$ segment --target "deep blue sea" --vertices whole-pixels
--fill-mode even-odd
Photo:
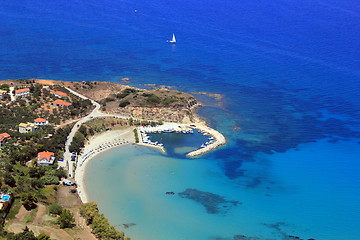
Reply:
[[[98,201],[101,211],[107,215],[111,223],[134,239],[206,239],[229,240],[238,235],[247,240],[264,239],[293,239],[289,235],[304,239],[329,240],[347,240],[360,239],[360,98],[360,5],[358,1],[342,0],[258,0],[164,1],[124,0],[52,1],[0,0],[0,79],[37,78],[77,81],[109,81],[121,83],[120,78],[130,77],[132,86],[147,87],[151,84],[170,86],[186,92],[199,91],[224,94],[223,99],[217,100],[203,96],[196,96],[206,106],[197,111],[211,126],[224,134],[228,141],[226,146],[193,160],[185,158],[182,154],[192,148],[174,145],[174,139],[168,139],[172,148],[166,156],[152,149],[131,146],[112,150],[96,157],[89,165],[86,180],[90,199]],[[222,206],[220,213],[208,213],[202,203],[175,195],[171,197],[162,195],[164,191],[182,192],[190,188],[220,196],[242,203],[235,206]],[[174,32],[177,39],[177,45],[167,43]],[[106,182],[108,187],[99,189]],[[124,223],[132,223],[126,229]]]

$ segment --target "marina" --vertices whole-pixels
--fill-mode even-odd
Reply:
[[[152,141],[149,134],[166,134],[170,133],[179,134],[194,134],[194,131],[197,131],[198,133],[208,137],[206,141],[200,145],[198,149],[192,151],[187,154],[188,157],[194,157],[203,154],[216,148],[222,145],[226,144],[226,139],[222,134],[215,130],[208,127],[203,124],[190,124],[192,125],[183,124],[167,123],[163,125],[149,126],[140,126],[137,128],[139,139],[139,144],[158,148],[164,152],[165,152],[164,145],[162,142],[156,141]]]

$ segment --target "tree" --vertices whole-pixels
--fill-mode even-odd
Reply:
[[[79,132],[76,132],[74,137],[69,148],[70,153],[71,152],[75,152],[79,153],[81,148],[85,145],[84,144],[85,138],[83,134]]]
[[[27,226],[26,226],[24,230],[22,231],[24,232],[19,233],[14,235],[12,239],[15,240],[37,240],[37,239],[34,234],[33,231],[29,230]]]
[[[73,215],[70,210],[64,209],[60,215],[60,217],[58,219],[58,224],[60,224],[60,228],[69,228],[73,227],[73,223],[75,222]]]
[[[50,240],[50,236],[44,233],[39,234],[36,238],[38,240]]]
[[[42,180],[36,179],[32,179],[31,181],[31,185],[32,187],[37,189],[45,187],[44,186],[44,182]]]
[[[7,163],[5,166],[6,173],[7,172],[13,172],[14,170],[13,164],[12,166],[10,163]]]
[[[56,215],[60,215],[62,213],[63,209],[61,205],[54,203],[55,204],[51,204],[49,207],[49,213]]]
[[[4,180],[5,184],[10,185],[8,186],[14,187],[16,184],[16,182],[12,175],[10,173],[6,172],[4,175]]]
[[[98,214],[99,211],[96,203],[94,202],[89,202],[91,203],[86,203],[82,205],[81,204],[80,211],[80,215],[86,219],[87,223],[87,224],[91,224],[95,215]]]
[[[41,167],[37,168],[30,168],[29,172],[29,176],[32,178],[40,178],[45,175],[45,168]]]
[[[35,205],[38,201],[36,194],[31,192],[26,192],[21,194],[21,199],[22,203],[26,208],[30,209],[35,207]]]
[[[10,86],[7,84],[4,84],[0,85],[1,90],[9,91]]]
[[[81,125],[79,129],[79,133],[80,131],[86,139],[87,136],[87,128],[83,125]]]
[[[59,178],[56,176],[50,175],[46,175],[42,177],[41,178],[41,182],[42,180],[43,184],[48,185],[59,184]]]
[[[91,226],[93,229],[93,233],[98,237],[101,239],[107,238],[106,237],[106,233],[110,226],[108,221],[104,216],[103,214],[96,214],[93,219],[93,224],[92,222]]]

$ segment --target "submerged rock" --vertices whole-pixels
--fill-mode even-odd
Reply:
[[[183,192],[178,193],[179,196],[183,198],[187,198],[195,201],[203,205],[206,209],[207,213],[211,214],[226,213],[232,206],[236,206],[241,203],[237,201],[232,200],[228,201],[222,196],[212,193],[208,192],[204,192],[196,189],[187,189]]]

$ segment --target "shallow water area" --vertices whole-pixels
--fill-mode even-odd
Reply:
[[[221,236],[227,238],[239,234],[267,239],[279,239],[291,235],[307,238],[334,240],[345,234],[341,231],[345,228],[349,237],[360,234],[356,227],[360,214],[359,196],[352,196],[353,192],[360,187],[360,183],[351,164],[341,165],[342,153],[345,149],[348,153],[344,160],[349,161],[359,154],[356,142],[343,142],[342,147],[329,150],[332,143],[322,141],[307,144],[298,149],[267,156],[259,153],[256,162],[249,162],[243,165],[247,170],[242,179],[229,180],[223,173],[217,162],[198,159],[183,161],[179,158],[166,156],[155,149],[139,146],[125,146],[110,150],[97,156],[88,164],[85,178],[87,192],[91,201],[97,201],[101,212],[105,214],[116,228],[125,232],[134,239],[148,239],[148,236],[155,236],[159,239],[210,239]],[[219,205],[220,211],[216,214],[209,214],[202,203],[181,197],[177,194],[190,188],[222,196],[227,200],[239,201],[239,205],[224,209]],[[326,161],[315,162],[320,156],[313,154],[315,149],[323,149],[322,154],[332,161],[334,165],[328,165]],[[261,184],[251,188],[248,181],[255,178],[261,178]],[[340,181],[336,180],[343,174],[347,174],[349,180]],[[326,172],[322,175],[316,174],[325,168]],[[166,195],[170,190],[175,195]],[[302,154],[300,160],[299,150]]]

